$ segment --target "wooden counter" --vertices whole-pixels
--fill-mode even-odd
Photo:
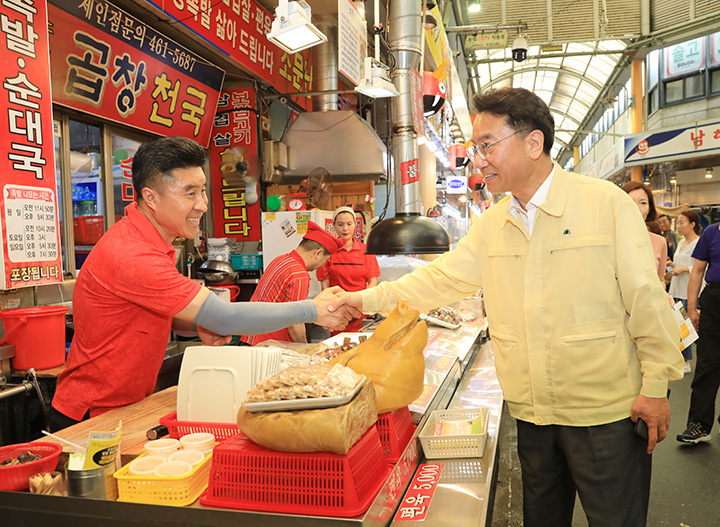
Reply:
[[[177,385],[153,394],[139,402],[125,407],[115,409],[89,420],[77,424],[54,433],[58,436],[73,442],[83,447],[87,446],[89,431],[110,431],[115,429],[122,419],[121,454],[121,460],[123,465],[142,453],[144,443],[148,441],[146,434],[147,430],[158,425],[159,418],[176,411]],[[64,450],[70,452],[71,447],[44,435],[39,441],[63,444]]]

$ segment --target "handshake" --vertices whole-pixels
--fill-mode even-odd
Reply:
[[[337,331],[342,330],[351,320],[362,316],[362,299],[359,293],[349,293],[337,286],[325,289],[313,299],[317,309],[317,317],[316,324]]]

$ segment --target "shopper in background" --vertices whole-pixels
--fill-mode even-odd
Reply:
[[[135,403],[152,393],[164,356],[171,329],[197,332],[205,344],[218,345],[230,341],[229,335],[268,332],[296,323],[315,322],[340,330],[356,312],[340,306],[333,290],[310,301],[282,304],[253,304],[224,302],[199,283],[179,273],[175,266],[175,251],[171,242],[178,236],[192,240],[198,233],[201,218],[207,209],[206,178],[203,170],[206,158],[204,149],[196,141],[181,137],[165,137],[142,144],[134,155],[132,173],[136,202],[126,206],[126,216],[109,228],[90,253],[77,278],[73,295],[74,336],[64,371],[59,376],[50,414],[50,426],[55,431],[115,408]]]
[[[674,260],[674,255],[677,249],[679,242],[679,225],[678,228],[678,232],[672,230],[671,225],[672,221],[670,216],[666,214],[660,214],[657,219],[659,226],[661,230],[661,234],[666,240],[668,248],[668,257],[670,260]],[[700,226],[699,222],[697,226]]]
[[[698,332],[696,367],[691,387],[691,398],[686,430],[677,436],[677,440],[684,443],[694,444],[710,440],[715,416],[715,402],[720,382],[720,223],[714,223],[704,229],[691,256],[695,259],[690,275],[687,292],[688,313]],[[701,291],[703,279],[706,283],[705,288]]]
[[[653,222],[657,220],[657,213],[652,192],[646,184],[636,181],[631,181],[626,183],[621,187],[635,202],[640,210],[641,214],[646,222]],[[649,232],[656,263],[657,272],[658,276],[664,287],[667,262],[667,241],[661,236],[652,232]]]
[[[317,277],[323,289],[333,286],[338,286],[347,291],[354,292],[363,290],[377,285],[380,271],[377,259],[374,255],[366,254],[366,245],[355,238],[356,226],[356,213],[350,206],[343,206],[335,210],[333,216],[333,227],[336,234],[345,242],[343,247],[332,256],[326,264],[317,271]],[[355,332],[362,330],[362,316],[350,321],[344,331]]]
[[[695,211],[685,211],[679,215],[676,223],[678,232],[683,238],[676,250],[671,272],[672,276],[669,293],[676,301],[681,301],[687,312],[688,304],[688,286],[690,275],[694,262],[692,255],[702,231],[699,216]],[[689,362],[692,358],[692,348],[689,346],[682,351],[685,362],[685,374],[692,370]]]
[[[263,274],[249,302],[271,302],[276,303],[297,301],[307,299],[310,283],[310,272],[321,267],[334,255],[344,242],[329,233],[313,222],[308,222],[307,232],[295,251],[274,258]],[[307,342],[306,328],[303,322],[276,331],[258,335],[241,336],[241,341],[250,345],[254,345],[267,340],[276,340],[290,342]]]
[[[491,194],[512,193],[480,215],[454,250],[394,282],[385,281],[375,288],[346,295],[348,302],[366,312],[389,310],[403,297],[421,311],[456,301],[483,288],[497,376],[511,415],[517,419],[519,455],[523,474],[524,527],[570,527],[577,492],[592,527],[645,527],[651,476],[651,452],[667,433],[670,418],[667,397],[668,381],[682,377],[682,357],[678,349],[679,329],[656,275],[648,233],[633,201],[612,183],[564,171],[551,160],[555,121],[541,98],[522,88],[505,88],[474,96],[477,111],[472,138],[476,146],[469,149],[475,167],[480,169]],[[646,440],[634,431],[639,418],[648,426]]]

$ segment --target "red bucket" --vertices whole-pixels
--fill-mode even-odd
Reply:
[[[62,365],[65,361],[65,313],[69,312],[67,306],[39,306],[37,307],[16,309],[0,311],[0,316],[3,320],[5,335],[0,341],[0,345],[6,342],[15,345],[15,356],[13,360],[13,369],[18,370],[23,370],[31,368],[40,369],[46,369]]]

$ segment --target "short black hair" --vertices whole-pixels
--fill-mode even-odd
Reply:
[[[668,219],[669,222],[673,221],[672,220],[672,218],[667,214],[659,214],[657,218],[658,220],[663,217]]]
[[[206,156],[204,148],[194,140],[185,137],[175,136],[170,136],[149,141],[142,144],[138,149],[133,158],[132,169],[132,177],[135,194],[138,201],[142,200],[142,189],[146,187],[155,188],[160,181],[172,178],[171,172],[179,168],[204,167]]]
[[[313,240],[307,239],[302,239],[298,247],[302,247],[305,251],[312,252],[322,248],[324,256],[330,256],[331,254],[324,246],[317,242]]]
[[[500,117],[504,116],[509,127],[516,131],[524,129],[541,131],[544,135],[543,150],[545,154],[550,155],[554,140],[554,134],[555,126],[554,119],[547,105],[542,99],[532,92],[523,88],[506,87],[499,89],[493,89],[475,95],[472,102],[478,113],[486,112]]]

